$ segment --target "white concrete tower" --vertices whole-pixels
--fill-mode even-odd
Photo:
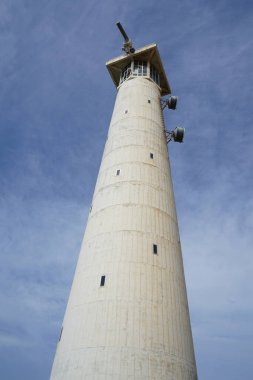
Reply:
[[[59,340],[51,375],[51,380],[195,380],[197,376],[179,236],[178,227],[161,103],[161,96],[169,94],[170,89],[156,44],[152,44],[131,53],[109,61],[107,67],[118,91],[113,113],[85,233]]]

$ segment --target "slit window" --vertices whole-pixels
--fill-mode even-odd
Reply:
[[[125,114],[129,113],[128,112],[128,110],[125,110]]]
[[[158,253],[158,248],[156,244],[153,244],[153,253],[156,254]]]
[[[150,153],[150,158],[153,159],[154,155],[153,157],[153,153]]]
[[[120,174],[120,169],[118,169],[116,173],[117,176],[121,175]]]
[[[101,275],[100,286],[101,287],[103,287],[105,284],[105,275],[103,275],[102,277]]]
[[[149,98],[148,103],[151,103],[151,100]]]

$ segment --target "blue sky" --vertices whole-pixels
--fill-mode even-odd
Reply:
[[[114,23],[120,20],[138,48],[153,41],[157,43],[174,93],[180,97],[177,111],[164,111],[168,130],[180,125],[186,128],[185,144],[170,144],[170,155],[177,206],[197,363],[200,380],[251,380],[253,371],[252,354],[253,350],[252,251],[253,241],[252,154],[252,80],[253,52],[252,45],[253,5],[252,1],[216,0],[173,1],[169,0],[90,1],[44,0],[1,0],[0,5],[0,171],[0,289],[0,366],[1,380],[41,380],[48,379],[74,271],[99,166],[116,93],[105,67],[105,62],[121,53],[122,39]]]

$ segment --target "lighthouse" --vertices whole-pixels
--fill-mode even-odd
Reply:
[[[84,236],[53,364],[50,380],[197,380],[197,375],[179,234],[168,152],[168,135],[165,129],[163,114],[163,105],[176,108],[176,99],[170,96],[171,91],[156,43],[135,50],[121,25],[117,23],[125,39],[124,54],[107,62],[106,66],[117,89],[117,94]],[[170,139],[181,142],[183,137],[182,130],[169,133]]]

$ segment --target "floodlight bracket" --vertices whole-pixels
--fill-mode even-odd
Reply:
[[[165,130],[165,133],[167,144],[171,141],[182,143],[184,138],[185,130],[185,129],[181,127],[177,127],[173,130],[169,131]]]

